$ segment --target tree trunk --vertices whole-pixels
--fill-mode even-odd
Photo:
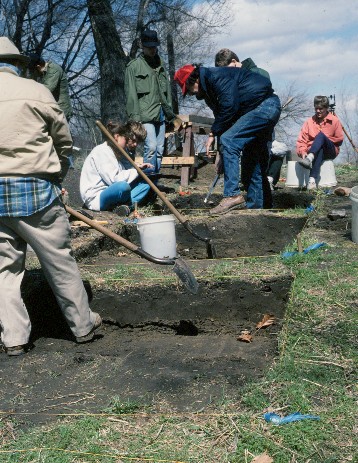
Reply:
[[[167,33],[167,47],[168,55],[169,73],[171,81],[172,102],[173,110],[175,114],[179,114],[177,87],[176,83],[174,82],[175,66],[175,55],[174,48],[173,37],[171,33]]]
[[[116,29],[113,13],[109,0],[87,0],[88,8],[99,65],[100,71],[101,118],[105,125],[109,120],[126,121],[124,83],[125,66],[127,62],[127,58],[123,50],[120,37]]]

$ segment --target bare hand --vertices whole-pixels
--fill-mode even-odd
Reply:
[[[139,168],[144,169],[149,168],[147,169],[154,168],[154,166],[152,164],[148,163],[139,163],[138,166]]]
[[[211,157],[211,154],[209,153],[212,149],[213,144],[215,140],[215,137],[213,136],[209,136],[207,141],[206,144],[206,155],[209,157]]]

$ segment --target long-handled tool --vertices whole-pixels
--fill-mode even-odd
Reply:
[[[64,205],[65,209],[68,213],[89,225],[93,228],[117,242],[134,253],[153,263],[163,265],[174,265],[172,270],[173,270],[182,282],[183,284],[191,293],[196,294],[198,290],[198,283],[187,264],[183,259],[175,257],[170,259],[158,258],[149,254],[138,246],[134,244],[108,229],[102,226],[95,221],[85,216],[79,212],[73,209],[69,205]]]
[[[215,249],[213,244],[211,238],[202,236],[195,232],[192,227],[188,220],[183,217],[180,213],[171,203],[166,197],[148,177],[136,164],[126,152],[122,147],[120,147],[114,138],[110,133],[103,125],[100,121],[96,121],[97,125],[103,133],[130,163],[137,171],[140,176],[149,184],[152,189],[184,227],[196,238],[206,243],[208,258],[215,258]]]
[[[208,203],[207,202],[213,191],[220,177],[220,174],[217,174],[215,177],[213,182],[204,200],[204,203]]]

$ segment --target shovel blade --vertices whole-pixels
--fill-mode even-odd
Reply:
[[[197,294],[199,287],[199,285],[195,277],[187,264],[184,260],[180,258],[176,258],[173,270],[181,281],[187,290],[193,294]]]

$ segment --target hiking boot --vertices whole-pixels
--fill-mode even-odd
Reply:
[[[128,217],[130,213],[131,212],[129,207],[126,205],[119,205],[115,207],[112,212],[117,215],[121,217]]]
[[[309,179],[309,181],[307,185],[307,190],[317,190],[317,188],[316,181],[313,179]]]
[[[26,345],[20,345],[18,346],[6,347],[6,352],[8,356],[18,356],[22,355],[26,353],[25,346]]]
[[[307,169],[311,169],[312,167],[312,161],[308,158],[306,157],[303,159],[298,160],[298,163],[303,167]]]
[[[96,312],[96,317],[95,322],[92,328],[88,334],[84,336],[76,337],[76,342],[79,343],[84,343],[92,341],[96,333],[96,331],[100,329],[102,325],[102,320],[99,314],[97,313]]]
[[[222,199],[218,206],[210,210],[210,215],[219,215],[224,214],[232,210],[237,209],[242,209],[246,208],[246,203],[244,198],[241,194],[231,197],[226,197]]]
[[[345,187],[338,187],[334,190],[334,194],[340,196],[349,196],[351,192],[351,188]]]

